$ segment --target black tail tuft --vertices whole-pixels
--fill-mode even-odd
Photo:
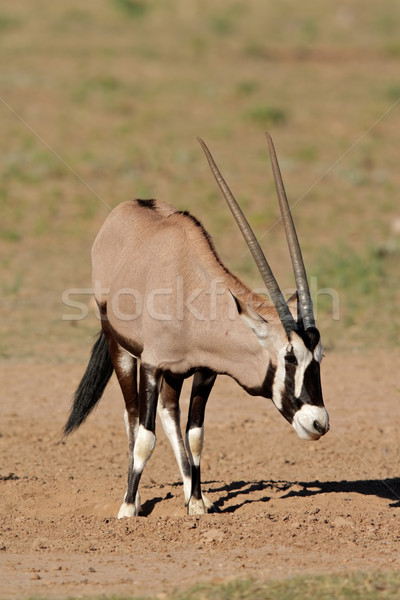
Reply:
[[[103,332],[101,332],[93,347],[89,363],[77,389],[75,393],[74,400],[70,415],[64,429],[64,435],[68,435],[79,427],[84,421],[99,401],[110,378],[113,372],[113,368],[111,358],[107,341]]]

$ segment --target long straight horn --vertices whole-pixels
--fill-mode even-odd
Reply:
[[[285,190],[277,158],[271,135],[267,132],[265,133],[268,143],[273,173],[282,217],[293,267],[298,296],[300,313],[303,323],[304,329],[315,326],[315,322],[310,292],[306,272],[298,239],[294,225]]]
[[[297,328],[296,324],[270,267],[258,242],[247,220],[219,170],[209,150],[203,140],[198,137],[198,140],[202,147],[214,176],[231,211],[239,227],[253,257],[261,275],[287,335],[292,331]]]

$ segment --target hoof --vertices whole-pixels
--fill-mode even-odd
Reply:
[[[120,519],[127,517],[128,518],[133,517],[138,515],[138,513],[134,504],[129,504],[124,502],[121,506],[119,510],[117,518]]]
[[[201,515],[206,514],[207,511],[204,503],[202,499],[196,499],[192,497],[189,501],[188,506],[188,514],[191,515]]]
[[[142,509],[140,501],[140,496],[139,492],[136,492],[135,505],[131,502],[126,502],[127,493],[126,492],[124,500],[118,512],[117,519],[122,519],[125,517],[137,517]]]
[[[129,518],[139,515],[141,510],[141,505],[140,496],[137,492],[135,503],[128,503],[124,501],[119,510],[117,517],[119,519],[127,517]]]
[[[211,513],[219,513],[220,511],[206,496],[202,495],[203,500],[206,510],[206,512]]]

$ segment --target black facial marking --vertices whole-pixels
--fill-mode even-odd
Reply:
[[[255,388],[251,388],[244,386],[241,382],[240,384],[246,392],[253,396],[260,396],[272,399],[272,389],[275,378],[277,367],[270,362],[269,362],[267,371],[263,382],[261,386]]]
[[[274,382],[276,370],[276,367],[270,362],[268,366],[268,369],[262,387],[262,395],[265,397],[272,398],[272,387]]]
[[[296,366],[293,364],[286,364],[285,373],[285,382],[281,400],[282,404],[280,411],[283,416],[290,423],[292,423],[294,415],[301,406],[301,400],[294,397],[295,384],[295,380]]]
[[[292,347],[286,354],[285,356],[285,360],[286,364],[297,366],[298,362],[293,349]]]
[[[315,349],[320,341],[320,334],[318,330],[314,327],[310,327],[302,332],[302,336],[301,336],[308,350],[309,350],[313,353]]]
[[[299,397],[295,397],[294,393],[295,387],[295,381],[296,365],[286,362],[285,375],[285,384],[282,396],[282,407],[280,411],[285,418],[291,423],[296,412],[305,404],[316,406],[324,406],[323,402],[320,375],[320,365],[314,358],[306,369],[304,375],[302,389]]]
[[[303,402],[316,406],[323,406],[323,401],[321,384],[320,373],[320,364],[314,358],[306,369],[304,375],[303,384],[300,399]]]
[[[136,199],[136,201],[141,207],[150,209],[151,210],[155,210],[156,208],[156,200],[154,199]]]

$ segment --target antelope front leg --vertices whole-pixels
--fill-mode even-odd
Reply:
[[[202,494],[201,487],[201,473],[200,466],[201,454],[203,449],[204,429],[204,417],[206,404],[210,393],[216,378],[216,374],[210,371],[206,370],[195,373],[192,388],[186,434],[186,442],[191,468],[191,495],[188,504],[188,514],[193,515],[204,514],[207,512],[215,512],[215,506]]]
[[[139,396],[139,426],[136,434],[133,452],[133,458],[132,467],[129,472],[127,490],[125,497],[118,514],[118,518],[137,516],[140,509],[140,498],[138,490],[140,480],[143,470],[153,451],[156,439],[155,432],[155,423],[158,395],[158,387],[159,377],[153,368],[141,364],[140,369]]]
[[[191,471],[186,452],[182,436],[180,424],[180,416],[179,399],[183,383],[183,379],[164,374],[158,405],[158,412],[162,422],[164,430],[168,438],[174,453],[182,478],[184,491],[185,505],[188,505],[191,494]]]

